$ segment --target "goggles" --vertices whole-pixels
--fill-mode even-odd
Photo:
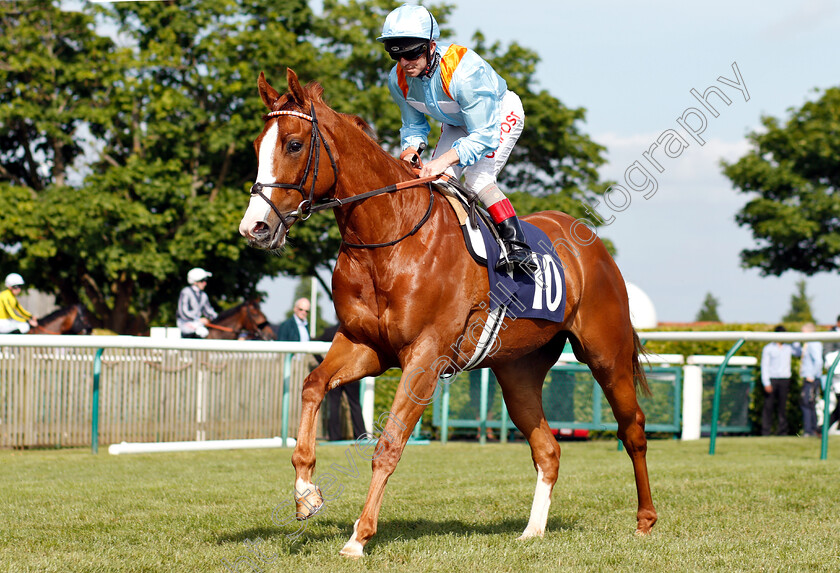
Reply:
[[[427,53],[428,47],[428,42],[424,40],[418,41],[415,37],[407,40],[406,39],[388,40],[385,41],[385,48],[389,55],[394,61],[398,61],[402,58],[412,61]]]

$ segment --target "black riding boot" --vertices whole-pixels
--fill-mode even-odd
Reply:
[[[522,229],[518,218],[514,215],[494,225],[503,241],[508,251],[508,256],[507,260],[501,257],[496,266],[496,271],[503,271],[507,269],[509,262],[530,274],[534,274],[537,270],[536,264],[532,256],[532,252],[526,241],[524,233]]]

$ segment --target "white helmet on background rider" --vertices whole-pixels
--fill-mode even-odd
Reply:
[[[22,286],[25,284],[24,280],[20,274],[16,273],[11,273],[6,276],[5,281],[5,287],[9,288],[17,286]]]
[[[189,285],[192,285],[198,282],[203,281],[212,276],[213,274],[201,268],[192,268],[188,273],[187,277]]]
[[[389,13],[384,23],[381,36],[376,39],[384,44],[386,50],[392,58],[398,61],[402,56],[408,59],[414,59],[422,54],[421,46],[425,46],[427,55],[430,42],[439,38],[440,32],[438,25],[433,15],[423,6],[406,4]]]

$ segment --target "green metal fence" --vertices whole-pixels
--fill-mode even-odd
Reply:
[[[721,394],[721,408],[719,414],[718,431],[726,433],[750,433],[752,429],[749,420],[749,411],[750,397],[754,386],[756,369],[753,367],[735,366],[725,368],[722,379]],[[702,413],[701,432],[706,434],[710,433],[715,385],[715,378],[720,368],[710,366],[702,368],[703,384]]]
[[[501,432],[500,437],[504,442],[508,437],[508,432],[515,429],[509,418],[493,373],[489,369],[459,374],[445,384],[434,401],[433,426],[440,428],[442,442],[447,441],[451,429],[463,434],[465,429],[483,441],[487,434],[487,428]],[[592,376],[587,366],[580,364],[559,364],[552,368],[543,387],[543,407],[550,427],[554,429],[584,429],[592,431],[616,431],[617,425],[610,407],[599,386]],[[647,371],[652,397],[639,396],[639,400],[647,420],[646,431],[678,434],[681,429],[681,408],[682,368],[678,366],[656,366]]]

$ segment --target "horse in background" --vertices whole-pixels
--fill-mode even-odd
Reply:
[[[82,334],[87,335],[91,334],[93,327],[89,321],[88,317],[83,305],[79,304],[75,304],[61,308],[43,317],[38,319],[38,326],[30,329],[29,334],[48,334],[52,335],[69,334]]]
[[[210,331],[207,339],[224,339],[233,340],[237,339],[254,340],[274,340],[275,334],[266,317],[261,310],[259,300],[251,300],[233,307],[220,313],[217,318],[207,325]]]

